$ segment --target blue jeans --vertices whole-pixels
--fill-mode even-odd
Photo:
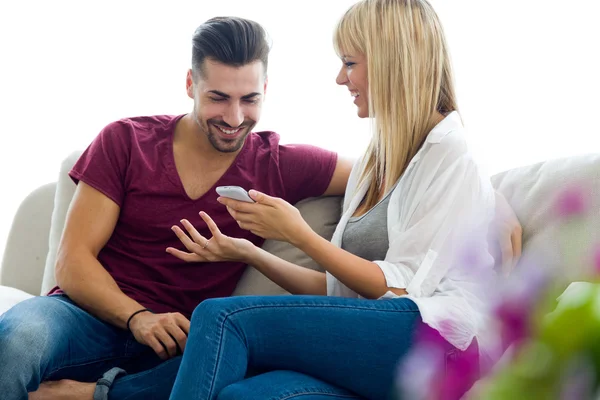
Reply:
[[[108,394],[110,399],[128,400],[141,399],[168,399],[181,361],[181,356],[162,363],[150,348],[137,342],[131,333],[101,321],[80,308],[65,296],[34,297],[18,304],[0,317],[0,397],[4,400],[27,400],[27,393],[36,390],[41,382],[65,379],[71,379],[84,382],[95,382],[108,370],[114,367],[122,367],[129,374],[117,378]]]
[[[410,348],[415,331],[422,322],[417,306],[412,301],[403,298],[391,300],[365,300],[318,296],[288,296],[262,297],[240,297],[206,300],[197,307],[192,317],[190,333],[171,399],[176,400],[200,399],[205,400],[283,400],[386,399],[392,397],[393,382],[397,364]],[[245,379],[249,367],[264,373]]]

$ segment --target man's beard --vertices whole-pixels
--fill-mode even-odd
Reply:
[[[213,125],[218,125],[227,128],[233,128],[223,121],[224,120],[211,119],[204,121],[199,118],[196,112],[194,112],[194,119],[201,131],[201,133],[206,135],[213,148],[220,152],[227,153],[237,152],[241,149],[245,142],[246,138],[256,124],[256,121],[250,120],[246,120],[238,127],[232,129],[239,128],[245,131],[241,135],[229,140],[224,139],[212,130],[218,129]]]

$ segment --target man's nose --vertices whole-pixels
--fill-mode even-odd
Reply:
[[[224,121],[229,125],[234,128],[238,127],[242,124],[244,120],[244,116],[242,108],[237,104],[232,104],[227,110],[226,114],[224,116]]]

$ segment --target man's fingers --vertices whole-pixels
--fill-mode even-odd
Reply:
[[[189,253],[173,248],[170,247],[166,249],[168,253],[186,262],[200,262],[205,261],[207,260],[203,257],[195,253]]]
[[[165,327],[167,331],[170,336],[176,343],[179,349],[183,352],[185,348],[187,340],[187,335],[178,325],[175,324],[171,325],[166,325]]]
[[[165,348],[169,359],[177,355],[177,345],[175,341],[167,331],[165,326],[161,326],[158,330],[154,332],[155,336],[162,344]]]
[[[161,360],[165,360],[168,359],[168,356],[164,346],[161,344],[157,338],[151,335],[149,337],[145,339],[148,346],[151,347]]]
[[[183,330],[186,335],[188,335],[190,330],[190,321],[180,313],[176,313],[175,316],[175,320],[178,326]]]

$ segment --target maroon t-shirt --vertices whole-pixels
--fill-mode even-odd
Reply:
[[[112,235],[98,256],[98,260],[111,275],[124,293],[155,312],[180,312],[188,317],[203,299],[230,296],[245,268],[243,263],[233,262],[186,263],[164,251],[168,246],[185,249],[170,228],[186,217],[206,238],[212,236],[198,213],[203,210],[212,217],[222,232],[232,237],[245,238],[260,247],[264,240],[241,228],[218,201],[215,187],[223,185],[236,185],[248,189],[255,189],[283,199],[293,204],[304,198],[322,195],[330,183],[337,160],[337,154],[309,145],[279,145],[279,135],[273,132],[251,133],[232,165],[207,193],[196,200],[189,199],[183,187],[175,166],[173,151],[173,137],[176,123],[183,116],[153,116],[122,119],[105,127],[81,156],[69,174],[76,183],[82,181],[100,191],[120,206],[120,215]],[[61,289],[55,288],[50,293],[58,293]]]

